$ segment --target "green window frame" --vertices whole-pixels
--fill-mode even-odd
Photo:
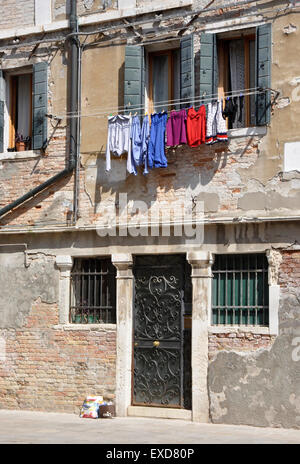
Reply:
[[[268,274],[268,262],[265,254],[230,254],[225,255],[216,255],[213,267],[212,300],[212,325],[225,325],[268,326],[269,322],[269,297]]]

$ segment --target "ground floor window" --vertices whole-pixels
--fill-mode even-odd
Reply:
[[[113,266],[110,258],[75,258],[73,268],[71,274],[71,285],[72,291],[71,295],[70,322],[75,323],[116,323],[116,268]]]
[[[238,255],[216,255],[213,268],[212,309],[212,323],[215,325],[250,325],[267,326],[269,322],[269,299],[268,276],[268,262],[265,254],[240,254]]]

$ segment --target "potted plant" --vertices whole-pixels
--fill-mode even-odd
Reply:
[[[31,137],[29,136],[23,136],[22,134],[18,133],[17,132],[15,139],[16,151],[23,151],[28,150],[31,139]]]

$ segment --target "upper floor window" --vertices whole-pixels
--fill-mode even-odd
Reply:
[[[228,112],[228,129],[253,126],[256,124],[255,94],[246,95],[252,91],[245,92],[243,89],[255,89],[256,85],[255,72],[255,33],[253,34],[243,34],[238,37],[233,37],[227,34],[222,36],[217,40],[219,77],[218,86],[218,93],[220,97],[227,93],[237,95],[230,101],[225,96],[225,108],[227,101],[227,106],[231,111]]]
[[[7,79],[8,86],[7,87],[7,98],[9,114],[9,132],[8,151],[22,151],[31,149],[32,127],[32,72],[24,74],[16,75],[9,75]]]
[[[181,107],[190,107],[193,103],[195,89],[194,82],[194,46],[193,35],[189,35],[168,44],[168,49],[163,49],[164,43],[159,50],[155,44],[155,49],[148,47],[137,45],[127,45],[125,53],[124,100],[125,110],[142,113],[144,109],[148,112],[159,112],[163,110],[177,109],[180,105],[172,100],[181,100]]]
[[[47,144],[47,120],[46,116],[47,112],[48,94],[48,64],[45,62],[39,62],[30,67],[20,69],[6,70],[4,71],[0,69],[0,153],[7,151],[38,149],[45,148]]]
[[[200,32],[200,59],[199,80],[195,84],[195,78],[198,74],[195,70],[194,34],[188,35],[181,38],[176,45],[169,45],[173,50],[152,50],[140,45],[126,45],[125,60],[125,71],[124,104],[126,110],[142,113],[144,108],[148,112],[165,110],[179,107],[170,100],[180,100],[180,107],[196,106],[220,98],[230,92],[239,97],[245,95],[238,103],[236,119],[229,122],[229,128],[268,124],[270,119],[271,107],[270,91],[271,83],[271,24],[266,24],[249,30],[237,31],[224,34],[206,33]]]
[[[71,274],[71,286],[72,290],[71,295],[70,322],[75,323],[116,323],[116,269],[112,264],[110,258],[75,258],[73,268]]]
[[[212,323],[215,325],[245,325],[268,326],[269,320],[269,297],[268,274],[268,262],[265,254],[238,254],[236,255],[216,255],[213,268],[212,309]]]
[[[168,105],[169,102],[180,99],[180,49],[173,49],[171,50],[167,50],[149,53],[148,57],[149,69],[149,112],[159,112],[164,109],[164,103]],[[165,107],[167,109],[171,109],[170,105]]]
[[[270,119],[270,97],[271,77],[271,24],[265,24],[254,29],[248,30],[229,32],[222,34],[201,33],[200,42],[200,96],[205,102],[212,98],[221,98],[227,91],[238,97],[232,102],[237,104],[235,118],[228,118],[229,128],[242,127],[254,125],[263,125],[268,123]],[[263,88],[263,92],[257,91]],[[232,115],[232,108],[229,109]]]

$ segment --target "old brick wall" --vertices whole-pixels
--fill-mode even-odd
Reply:
[[[232,331],[228,333],[209,333],[209,356],[212,360],[216,354],[223,350],[232,351],[230,350],[239,351],[252,351],[257,350],[263,348],[269,348],[275,340],[276,336],[267,334],[252,333],[250,329],[246,331],[240,330]]]
[[[231,138],[229,144],[219,144],[194,148],[185,146],[167,150],[168,169],[153,169],[148,176],[143,176],[141,169],[137,177],[126,174],[126,155],[120,159],[113,157],[111,173],[105,172],[105,156],[107,117],[84,117],[82,124],[82,146],[79,208],[80,214],[79,226],[105,222],[107,211],[117,212],[118,195],[125,192],[128,196],[128,205],[134,200],[142,200],[151,208],[151,201],[162,210],[167,210],[183,199],[203,201],[206,216],[211,219],[218,217],[235,217],[282,216],[300,214],[299,175],[295,172],[289,173],[289,177],[282,177],[284,141],[296,140],[296,123],[299,117],[298,105],[292,99],[288,107],[276,108],[266,135]],[[68,121],[65,117],[56,131],[46,153],[34,160],[1,161],[1,207],[63,169],[68,153],[66,126]],[[108,111],[107,98],[112,90],[114,104],[122,105],[123,72],[121,63],[125,47],[112,47],[118,64],[113,71],[109,59],[109,46],[104,51],[92,49],[84,52],[82,107],[84,113],[95,112],[104,102],[100,95],[106,94],[105,107]],[[47,223],[67,224],[67,216],[72,205],[73,191],[73,178],[69,177],[6,217],[2,224],[22,224],[29,225],[40,222]],[[49,111],[56,115],[65,115],[66,109],[68,79],[66,62],[63,51],[45,47],[39,48],[36,56],[27,61],[32,48],[21,50],[17,59],[12,51],[6,54],[2,65],[4,69],[33,63],[37,59],[45,59],[45,53],[50,58],[49,85]],[[289,95],[299,85],[292,80],[296,74],[296,61],[293,55],[297,52],[299,31],[298,27],[289,34],[284,34],[284,27],[291,22],[297,24],[298,18],[293,14],[273,22],[273,88],[279,87],[285,95]],[[292,53],[290,66],[284,66],[284,56],[285,44]],[[199,40],[196,36],[195,45],[196,71],[199,67]],[[91,66],[104,71],[97,80],[97,72],[91,73]],[[49,136],[53,133],[54,121],[48,121]],[[108,79],[108,69],[110,85],[109,90],[101,83]],[[285,124],[286,131],[278,130]],[[134,213],[135,218],[139,219],[140,213]],[[199,82],[199,73],[194,78]],[[196,95],[199,89],[196,84]]]
[[[279,282],[281,290],[279,312],[279,336],[268,339],[264,334],[257,339],[254,334],[237,341],[238,336],[231,338],[228,334],[225,338],[222,334],[210,338],[210,348],[211,360],[209,366],[208,379],[211,415],[212,421],[216,423],[246,424],[256,426],[264,426],[294,428],[300,428],[299,414],[300,394],[300,362],[299,357],[295,355],[300,332],[300,252],[296,250],[281,250],[282,256],[282,261],[279,272]]]
[[[2,293],[0,312],[0,408],[9,409],[27,409],[72,412],[78,413],[85,396],[92,394],[103,395],[108,398],[114,398],[115,380],[115,363],[116,351],[115,344],[116,330],[114,326],[90,327],[60,326],[58,322],[58,285],[57,272],[54,268],[54,258],[42,256],[33,257],[28,268],[24,268],[24,258],[22,253],[16,254],[0,255],[1,268],[5,267],[6,273],[0,277],[0,286]],[[4,286],[8,279],[11,283],[10,287]]]

